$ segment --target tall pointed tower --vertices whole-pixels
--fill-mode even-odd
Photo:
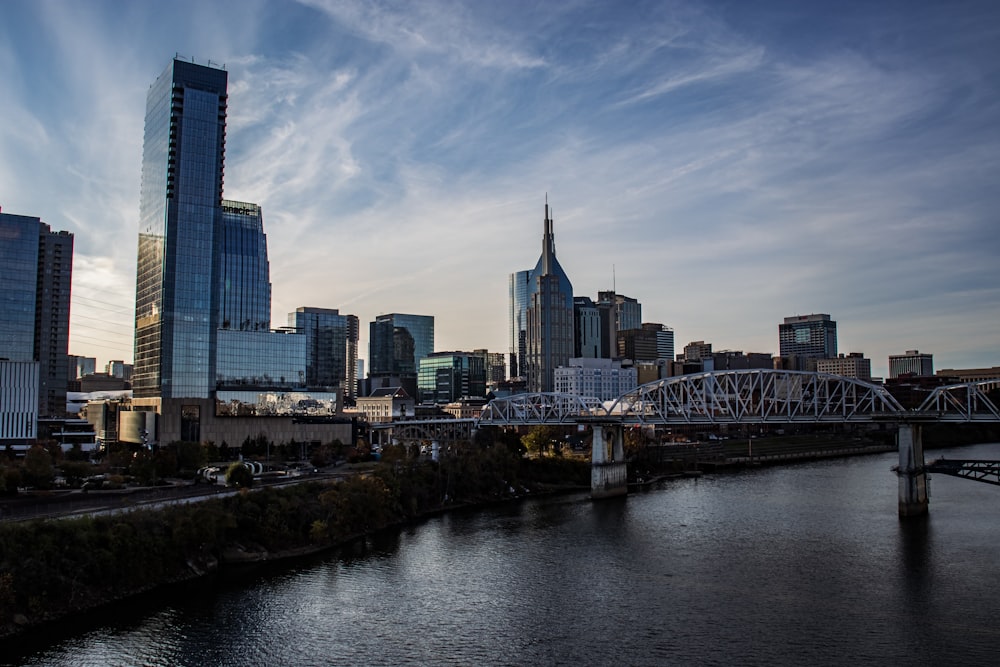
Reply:
[[[534,392],[549,392],[554,390],[554,369],[561,365],[566,365],[573,354],[574,344],[574,324],[572,284],[556,258],[552,221],[546,195],[542,253],[530,277],[527,313],[527,336],[526,373],[528,390]]]

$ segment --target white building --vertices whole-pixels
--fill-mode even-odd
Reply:
[[[827,373],[868,381],[872,380],[871,371],[871,362],[860,353],[850,353],[846,355],[840,354],[837,358],[821,359],[816,360],[816,371],[820,373]]]
[[[933,363],[933,357],[931,354],[921,353],[917,350],[908,350],[902,355],[889,355],[889,378],[898,378],[903,375],[912,374],[918,376],[934,376]]]
[[[620,361],[610,359],[592,358],[571,358],[568,365],[556,368],[554,374],[555,392],[587,397],[592,397],[603,401],[612,400],[624,393],[633,390],[637,387],[637,372],[635,368],[629,367],[623,368]]]

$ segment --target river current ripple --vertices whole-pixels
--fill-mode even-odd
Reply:
[[[897,457],[885,454],[675,480],[617,501],[592,502],[584,495],[540,499],[486,510],[457,512],[369,540],[366,547],[248,581],[220,586],[136,612],[110,614],[12,658],[15,665],[198,665],[886,665],[994,664],[1000,639],[1000,487],[939,475],[932,478],[930,514],[926,519],[900,521],[897,515],[897,481],[890,469]],[[1000,459],[1000,444],[947,450],[948,458]]]

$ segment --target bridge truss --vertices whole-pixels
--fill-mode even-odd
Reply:
[[[401,440],[461,440],[470,438],[473,429],[482,426],[523,426],[601,421],[625,424],[681,425],[688,424],[835,423],[930,421],[941,422],[1000,422],[997,394],[1000,390],[1000,378],[935,388],[917,409],[906,409],[882,386],[860,380],[830,374],[762,369],[706,372],[662,379],[641,386],[608,403],[596,399],[558,393],[520,394],[490,401],[476,420],[454,419],[398,421],[372,427],[391,429],[394,438]]]
[[[558,393],[531,393],[519,394],[506,398],[493,400],[484,407],[478,422],[487,425],[519,425],[564,424],[574,423],[581,418],[607,415],[601,400]]]
[[[953,460],[939,459],[924,466],[924,471],[934,473],[940,473],[996,485],[1000,485],[1000,462],[985,460]]]
[[[1000,379],[994,379],[946,386],[935,388],[916,411],[922,414],[937,417],[944,421],[988,421],[993,422],[1000,421],[1000,409],[994,401],[990,399],[989,394],[1000,390]]]
[[[917,409],[905,409],[883,386],[856,379],[831,374],[763,369],[705,372],[662,379],[640,386],[606,405],[595,399],[555,393],[522,394],[492,401],[485,406],[478,420],[479,425],[515,425],[564,424],[582,421],[604,420],[627,424],[732,424],[787,423],[849,423],[884,421],[1000,421],[1000,408],[990,394],[1000,389],[1000,379],[953,385],[935,389]]]
[[[904,410],[897,400],[882,387],[851,378],[826,374],[790,371],[736,370],[719,372],[708,372],[663,379],[641,386],[619,398],[608,410],[610,415],[620,415],[623,422],[667,424],[671,423],[738,424],[742,423],[839,422],[872,421],[874,417]]]

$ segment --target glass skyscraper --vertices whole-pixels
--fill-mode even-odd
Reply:
[[[12,362],[37,362],[38,395],[31,398],[31,402],[37,401],[38,416],[63,416],[66,412],[66,392],[68,377],[68,344],[73,248],[74,236],[66,231],[52,232],[50,226],[36,217],[0,213],[0,360]],[[0,405],[12,401],[13,397],[3,396]],[[23,405],[23,397],[16,400]]]
[[[342,314],[336,309],[300,307],[288,315],[288,325],[306,337],[306,386],[311,387],[340,387],[345,396],[356,397],[357,377],[357,351],[359,332],[359,321],[355,315]]]
[[[217,229],[222,220],[222,196],[227,100],[227,71],[174,59],[151,87],[147,95],[140,204],[140,224],[137,265],[135,355],[133,390],[135,397],[173,397],[209,398],[214,384],[216,333],[219,326],[219,267],[216,261],[220,241]]]
[[[271,289],[266,239],[263,229],[261,209],[257,204],[223,200],[218,237],[219,312],[217,318],[220,328],[244,331],[269,331],[271,324]]]
[[[483,397],[486,392],[486,368],[484,356],[478,353],[458,352],[437,352],[419,360],[418,379],[419,399],[424,402],[449,403],[464,397]]]
[[[554,242],[553,223],[546,200],[542,252],[531,276],[527,321],[527,348],[524,368],[520,369],[527,379],[527,389],[533,392],[552,392],[554,387],[554,371],[556,367],[567,364],[574,351],[574,311],[572,287],[568,277],[556,258]]]
[[[376,320],[370,323],[369,336],[369,377],[372,381],[372,389],[390,386],[401,386],[412,396],[417,396],[417,376],[420,360],[429,356],[434,350],[434,316],[392,313],[377,316]]]
[[[531,270],[523,270],[510,274],[509,282],[510,306],[509,318],[510,326],[509,367],[511,377],[524,376],[524,364],[527,351],[527,312],[529,301],[531,274]]]

